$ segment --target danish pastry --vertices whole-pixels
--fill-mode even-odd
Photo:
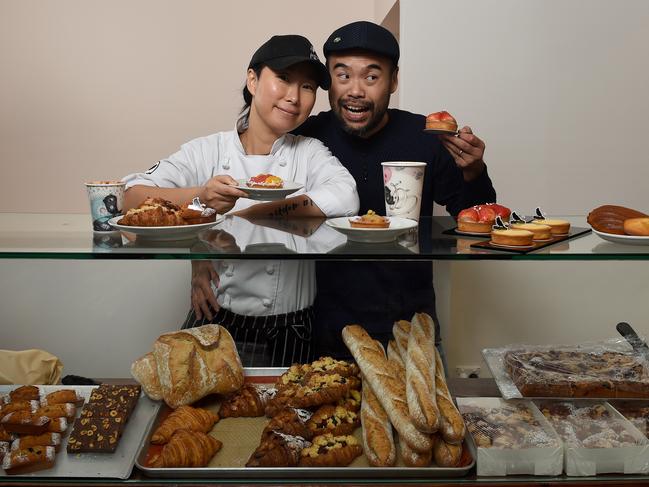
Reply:
[[[315,412],[307,423],[308,428],[312,431],[314,437],[316,436],[328,433],[335,435],[334,436],[351,434],[360,424],[360,418],[355,412],[349,411],[340,406],[328,405],[323,405]]]
[[[427,115],[426,120],[426,130],[443,130],[447,131],[456,132],[458,127],[457,120],[448,112],[443,110],[436,112]]]
[[[373,210],[369,210],[365,215],[357,216],[350,218],[349,219],[350,226],[354,228],[388,228],[390,225],[390,219],[386,217],[378,215]]]
[[[312,444],[301,451],[300,455],[299,466],[308,467],[342,467],[351,464],[356,458],[362,454],[362,449],[355,437],[350,435],[336,436],[328,433],[314,438]]]

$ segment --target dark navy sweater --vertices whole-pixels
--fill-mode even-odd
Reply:
[[[388,123],[377,133],[366,139],[350,135],[343,131],[332,112],[323,112],[308,119],[295,133],[316,138],[322,141],[350,172],[356,181],[360,200],[360,215],[371,209],[381,213],[385,211],[383,176],[381,162],[390,161],[415,161],[426,162],[421,209],[421,216],[432,216],[433,201],[443,206],[454,217],[461,210],[478,203],[495,202],[496,195],[487,171],[470,183],[464,181],[462,173],[437,136],[424,133],[425,116],[391,108]],[[343,262],[319,261],[316,265],[317,290],[314,333],[316,350],[315,355],[349,356],[339,334],[344,326],[351,323],[361,324],[375,338],[386,344],[394,321],[401,319],[410,320],[415,312],[428,312],[437,322],[431,262]]]

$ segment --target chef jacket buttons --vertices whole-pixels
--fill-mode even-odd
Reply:
[[[228,170],[230,169],[230,163],[229,159],[228,159],[224,161],[223,165],[223,169]]]
[[[234,265],[229,265],[225,273],[226,276],[228,277],[232,277],[234,273],[233,270]]]
[[[271,307],[272,303],[272,301],[270,299],[266,298],[262,300],[262,302],[263,306],[268,308]]]
[[[283,160],[279,162],[279,166],[284,167],[287,165],[286,161],[283,161]]]
[[[270,275],[273,275],[275,270],[273,265],[272,264],[268,264],[266,267],[266,273]]]

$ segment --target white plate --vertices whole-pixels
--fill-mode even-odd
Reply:
[[[283,188],[251,188],[246,185],[247,179],[237,179],[238,185],[235,187],[247,193],[249,199],[261,201],[271,201],[284,199],[287,196],[297,191],[303,187],[303,185],[299,183],[290,181],[284,181]]]
[[[627,245],[649,245],[649,236],[636,236],[624,235],[612,234],[598,231],[593,228],[593,232],[603,239],[612,242]]]
[[[437,129],[424,129],[423,131],[426,133],[430,134],[441,135],[449,135],[454,136],[458,134],[458,132],[456,131]]]
[[[140,238],[154,241],[168,241],[181,240],[195,238],[200,230],[209,228],[219,223],[224,219],[224,215],[216,215],[216,219],[212,222],[192,225],[152,227],[132,226],[120,225],[116,223],[123,217],[121,216],[115,217],[109,220],[110,225],[124,232],[129,232],[135,234]]]
[[[390,242],[396,239],[400,235],[407,232],[411,229],[417,227],[418,223],[413,220],[397,217],[390,217],[390,226],[387,228],[354,228],[350,226],[349,217],[339,217],[326,220],[326,224],[332,228],[346,235],[348,240],[357,242],[372,243]]]

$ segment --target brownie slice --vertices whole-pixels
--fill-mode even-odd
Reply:
[[[101,404],[108,409],[125,408],[128,412],[129,416],[137,404],[141,390],[141,385],[113,385],[103,384],[96,388],[92,392],[88,403]]]
[[[120,417],[115,418],[107,417],[80,417],[75,421],[73,430],[68,441],[67,450],[68,453],[88,452],[97,452],[112,453],[116,449],[124,427],[124,420]]]

